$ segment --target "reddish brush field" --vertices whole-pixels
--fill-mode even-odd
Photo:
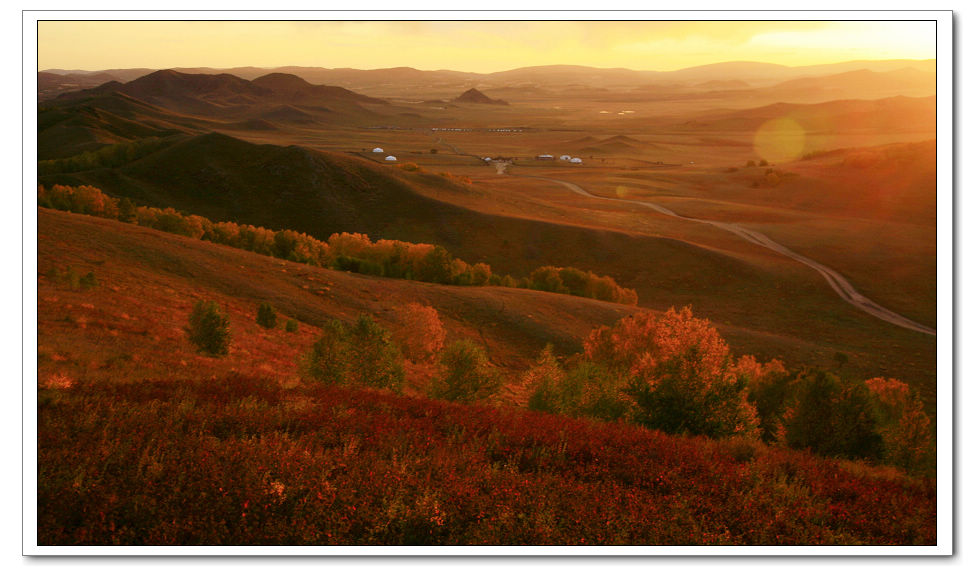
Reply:
[[[285,390],[272,381],[238,375],[198,381],[159,380],[116,384],[94,382],[41,391],[39,400],[38,541],[40,545],[514,545],[792,545],[825,544],[934,545],[936,495],[933,481],[907,478],[891,470],[834,461],[742,441],[671,437],[641,428],[597,423],[486,406],[466,406],[376,392],[314,387]]]

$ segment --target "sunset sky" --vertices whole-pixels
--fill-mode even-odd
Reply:
[[[929,59],[935,57],[935,22],[931,21],[794,21],[790,22],[690,21],[653,22],[485,21],[348,21],[344,22],[144,21],[95,22],[39,21],[38,26],[38,69],[83,69],[204,67],[225,68],[240,66],[274,67],[288,65],[369,69],[406,66],[427,70],[446,69],[483,73],[537,65],[566,64],[664,71],[724,61],[762,61],[793,66],[865,59]]]

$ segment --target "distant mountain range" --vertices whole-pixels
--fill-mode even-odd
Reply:
[[[638,71],[621,68],[600,68],[562,65],[527,67],[486,74],[445,70],[425,71],[407,67],[367,70],[342,68],[288,67],[267,68],[245,67],[224,69],[204,68],[178,68],[171,71],[186,74],[231,75],[244,80],[253,80],[275,73],[296,76],[313,85],[330,85],[385,98],[411,96],[418,90],[437,91],[448,94],[474,87],[479,90],[508,87],[539,88],[574,88],[635,89],[650,85],[682,90],[762,88],[789,81],[839,75],[859,71],[881,74],[901,71],[898,81],[921,87],[913,90],[927,93],[902,94],[916,96],[934,94],[935,60],[883,60],[879,61],[854,61],[832,64],[794,67],[758,62],[726,62],[671,71]],[[43,101],[64,92],[95,87],[111,80],[125,83],[155,72],[150,69],[121,69],[90,71],[52,69],[38,72],[38,98]]]
[[[89,89],[58,95],[60,101],[79,99],[116,93],[123,94],[153,105],[165,107],[174,111],[222,115],[243,109],[257,106],[291,104],[318,105],[338,102],[384,104],[383,100],[362,95],[340,87],[333,86],[313,85],[296,76],[282,73],[270,73],[250,81],[227,73],[215,74],[189,74],[167,69],[145,75],[125,83],[111,81]]]

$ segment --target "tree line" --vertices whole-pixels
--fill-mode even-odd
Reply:
[[[369,275],[461,286],[500,286],[561,293],[636,306],[638,299],[635,290],[620,287],[613,278],[570,267],[543,266],[522,279],[496,274],[487,263],[470,264],[453,256],[443,246],[383,239],[372,241],[367,235],[358,233],[334,233],[325,241],[294,230],[277,230],[232,222],[213,222],[202,216],[183,213],[172,208],[163,209],[136,205],[127,198],[114,198],[91,186],[73,186],[55,185],[49,188],[38,186],[38,206],[122,221],[300,263]]]

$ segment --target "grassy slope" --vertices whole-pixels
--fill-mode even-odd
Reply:
[[[319,325],[334,317],[352,321],[359,313],[371,314],[390,327],[395,307],[416,301],[437,308],[450,338],[471,338],[486,346],[493,361],[510,371],[521,369],[550,341],[562,355],[580,351],[582,338],[595,326],[611,324],[636,308],[555,294],[503,288],[466,288],[378,278],[311,267],[113,221],[39,209],[38,289],[39,377],[42,382],[58,374],[69,378],[126,380],[182,374],[186,377],[222,375],[234,370],[292,380],[298,379],[298,357],[310,348]],[[196,299],[216,299],[230,314],[233,337],[230,355],[224,359],[197,356],[182,331]],[[259,302],[271,302],[280,313],[301,322],[298,334],[261,330],[254,321]],[[56,281],[50,271],[70,267],[82,274],[92,271],[100,283],[94,290],[78,291]]]
[[[350,274],[297,264],[113,221],[39,209],[38,289],[39,375],[41,382],[58,375],[74,379],[114,379],[153,378],[182,374],[188,377],[225,374],[233,370],[297,381],[299,356],[315,341],[316,327],[331,316],[348,320],[367,312],[389,326],[394,307],[415,301],[437,308],[451,338],[472,338],[486,347],[492,360],[513,375],[528,364],[548,342],[562,355],[580,351],[582,339],[594,328],[635,312],[637,308],[560,295],[514,289],[452,287]],[[833,348],[814,338],[790,336],[716,323],[735,353],[782,358],[790,367],[806,363],[830,366],[834,352],[850,348]],[[234,337],[230,357],[218,359],[197,356],[182,333],[194,300],[202,298],[217,300],[230,312]],[[914,384],[920,382],[899,374],[920,356],[879,350],[874,340],[874,356],[854,354],[844,369],[867,376],[899,376]],[[302,325],[298,335],[262,331],[254,322],[258,302],[269,301],[283,314],[298,319]],[[74,291],[54,281],[49,271],[71,267],[82,274],[93,271],[100,285],[90,291]],[[889,370],[873,359],[879,357],[895,368]]]
[[[739,442],[672,437],[631,426],[594,423],[489,406],[468,407],[378,392],[315,388],[300,380],[297,360],[317,336],[315,325],[327,318],[372,313],[388,324],[391,307],[414,300],[437,306],[451,337],[479,338],[510,374],[550,340],[569,353],[592,325],[609,323],[635,309],[583,299],[512,289],[450,287],[366,277],[295,264],[117,222],[40,209],[38,223],[38,339],[39,378],[38,541],[43,545],[115,545],[554,544],[929,544],[935,542],[935,494],[932,481],[909,479],[892,470],[820,459],[803,453]],[[205,358],[191,349],[181,331],[196,298],[215,299],[230,312],[233,344],[227,358]],[[253,322],[257,303],[264,300],[302,322],[298,332],[264,331]],[[93,271],[100,284],[88,290],[72,290],[46,271],[70,266],[79,273]]]

